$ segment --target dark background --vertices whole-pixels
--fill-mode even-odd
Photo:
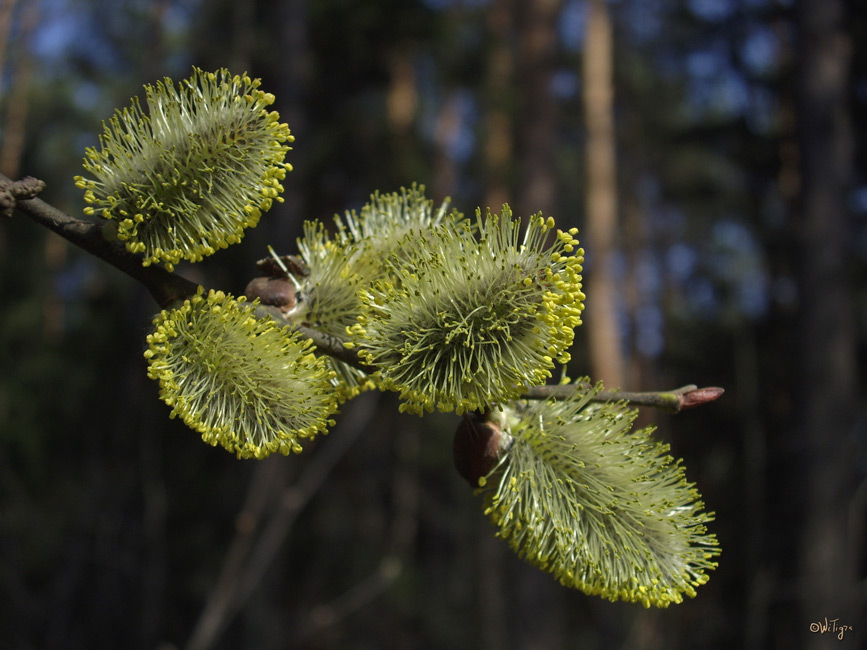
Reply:
[[[613,64],[617,224],[604,264],[590,245],[595,231],[586,178],[594,166],[584,100],[589,2],[265,0],[1,0],[0,10],[0,171],[14,178],[29,174],[48,181],[43,199],[77,216],[83,202],[71,179],[105,118],[158,77],[188,77],[192,65],[260,76],[297,138],[285,198],[241,244],[180,272],[206,285],[240,294],[270,243],[281,253],[293,253],[302,221],[360,207],[373,190],[388,192],[415,181],[467,212],[508,201],[520,216],[542,211],[589,237],[586,274],[613,297],[610,353],[590,354],[594,294],[588,290],[588,324],[578,330],[570,373],[611,378],[628,390],[669,389],[687,383],[725,387],[720,401],[676,416],[641,413],[683,461],[717,520],[711,525],[723,548],[718,568],[695,598],[663,611],[604,601],[568,590],[515,558],[499,539],[450,461],[454,415],[400,416],[393,395],[367,395],[346,406],[336,428],[300,456],[241,462],[170,419],[140,356],[155,306],[144,288],[19,216],[0,224],[0,648],[397,648],[498,649],[859,648],[866,638],[867,426],[863,376],[867,320],[867,166],[867,4],[853,0],[622,0],[602,5],[613,32],[613,56],[593,52]],[[853,626],[842,638],[809,631],[813,622]]]

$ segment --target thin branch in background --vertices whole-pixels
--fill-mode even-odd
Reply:
[[[246,515],[226,558],[219,578],[196,624],[186,650],[206,650],[214,645],[257,588],[285,542],[298,516],[323,485],[339,461],[366,428],[375,413],[378,397],[366,393],[352,401],[340,423],[317,452],[294,484],[285,488],[277,501],[277,506],[263,526],[258,536],[252,535],[252,530],[259,522],[259,516],[249,517],[257,511],[254,502],[268,496],[262,493],[260,482],[254,481],[250,486],[242,515]]]
[[[313,607],[296,640],[300,646],[321,636],[326,631],[332,633],[349,616],[367,606],[387,591],[402,574],[404,565],[408,562],[417,537],[421,496],[418,473],[419,459],[421,451],[421,432],[414,422],[406,425],[398,436],[394,436],[395,460],[390,492],[393,496],[394,512],[386,537],[388,541],[387,549],[378,565],[370,574],[330,601]]]
[[[204,609],[198,620],[188,647],[208,648],[215,642],[218,635],[228,624],[229,613],[237,591],[237,585],[243,573],[255,540],[255,534],[264,515],[265,507],[269,502],[269,496],[273,494],[284,465],[285,458],[280,456],[260,461],[257,465],[249,484],[244,503],[235,519],[236,532],[225,556],[218,580],[209,595]]]
[[[375,570],[369,575],[328,603],[316,606],[311,612],[309,627],[303,631],[298,640],[303,643],[317,638],[326,630],[332,630],[349,616],[363,608],[388,590],[401,574],[403,566],[402,559],[395,555],[389,554],[384,556]]]

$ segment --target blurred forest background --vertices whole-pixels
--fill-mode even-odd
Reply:
[[[345,406],[335,429],[298,457],[241,462],[168,417],[141,355],[155,305],[144,288],[18,215],[0,225],[0,648],[263,648],[602,649],[863,648],[867,586],[867,424],[863,383],[867,327],[867,2],[833,0],[377,0],[0,0],[0,171],[13,178],[31,174],[49,183],[41,198],[76,216],[84,205],[71,179],[108,116],[162,76],[187,78],[193,65],[260,76],[297,138],[285,198],[242,243],[182,273],[211,287],[241,293],[268,245],[292,254],[303,222],[360,207],[374,190],[390,192],[417,180],[437,201],[448,195],[463,212],[509,202],[520,216],[542,211],[564,228],[578,226],[587,251],[587,318],[577,337],[570,371],[630,390],[670,389],[688,383],[725,387],[722,400],[676,416],[641,412],[683,462],[717,520],[711,525],[723,548],[719,567],[694,599],[662,611],[608,602],[568,590],[511,555],[450,461],[453,415],[400,416],[392,395],[366,395]],[[855,627],[842,639],[810,631],[810,623],[827,619]]]

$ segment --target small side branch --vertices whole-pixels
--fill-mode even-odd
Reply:
[[[677,413],[683,410],[696,407],[715,400],[723,394],[724,389],[716,387],[699,388],[694,385],[688,385],[670,391],[648,392],[633,392],[609,390],[600,391],[592,397],[591,401],[601,402],[624,401],[631,405],[657,408],[670,413]],[[528,388],[521,396],[522,399],[568,399],[578,390],[585,390],[591,386],[588,384],[578,385],[548,385]]]
[[[18,201],[30,199],[35,197],[44,189],[45,185],[44,181],[28,176],[18,181],[12,181],[0,173],[0,215],[11,219],[15,207]]]

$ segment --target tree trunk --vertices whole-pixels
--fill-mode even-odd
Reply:
[[[281,0],[278,11],[277,38],[281,54],[272,73],[277,83],[278,111],[300,142],[306,136],[309,140],[310,126],[306,113],[312,77],[313,62],[310,47],[308,4],[302,0]],[[274,208],[282,218],[269,219],[270,224],[266,232],[270,238],[268,243],[277,242],[284,246],[300,235],[303,218],[307,216],[309,194],[305,191],[303,182],[297,177],[284,184],[283,204]],[[294,146],[287,158],[297,170],[292,173],[304,178],[307,169],[310,144]]]
[[[519,81],[524,102],[521,113],[522,136],[521,147],[521,182],[518,212],[523,218],[540,211],[550,216],[556,207],[553,156],[557,120],[556,103],[551,95],[551,80],[554,72],[557,38],[556,29],[560,3],[556,0],[533,0],[523,7],[525,12],[522,17]]]
[[[862,621],[854,621],[857,609],[855,583],[858,568],[850,534],[854,526],[848,506],[854,493],[853,434],[856,407],[855,324],[846,264],[849,241],[847,199],[852,173],[852,134],[847,99],[851,45],[846,29],[845,4],[842,0],[800,0],[797,15],[799,43],[797,115],[801,173],[801,211],[799,229],[802,265],[800,339],[801,380],[805,394],[801,401],[807,490],[801,544],[800,589],[805,629],[809,622],[838,618],[840,624],[854,625],[857,635]],[[828,634],[810,634],[809,647],[828,647]]]
[[[10,37],[14,13],[18,0],[4,0],[0,5],[0,73],[5,73],[6,56],[10,49]],[[0,100],[2,100],[4,87],[0,84]]]
[[[615,249],[617,222],[617,195],[615,161],[615,139],[613,109],[613,61],[612,28],[606,0],[589,0],[583,67],[584,101],[587,138],[587,231],[584,235],[589,257],[592,262],[592,272],[588,279],[586,312],[592,377],[596,380],[602,379],[610,388],[623,387],[623,364],[616,304],[617,293],[612,270]]]
[[[551,93],[551,80],[553,76],[557,43],[557,22],[560,6],[559,0],[532,0],[516,4],[517,32],[520,36],[517,66],[518,95],[514,98],[519,104],[519,180],[516,189],[517,215],[525,218],[540,211],[545,215],[555,216],[554,150],[557,122],[556,103]],[[530,650],[556,650],[563,647],[568,622],[564,600],[558,592],[547,589],[550,576],[526,566],[519,574],[514,587],[513,611],[521,611],[523,625],[515,629],[512,647]]]
[[[483,150],[485,173],[485,205],[496,211],[504,204],[511,201],[510,171],[514,154],[514,142],[512,124],[512,114],[509,109],[513,90],[514,57],[510,38],[514,23],[513,4],[507,0],[494,0],[486,15],[486,25],[491,43],[488,50],[485,85],[486,105],[485,136]]]
[[[10,57],[19,67],[12,76],[14,83],[4,100],[6,107],[5,120],[3,131],[4,136],[0,145],[0,171],[14,180],[18,178],[21,159],[24,147],[29,106],[30,84],[33,66],[33,58],[30,51],[32,36],[39,22],[39,7],[37,1],[25,6],[21,20],[21,31],[16,46],[17,51]],[[0,66],[0,75],[5,71]]]

